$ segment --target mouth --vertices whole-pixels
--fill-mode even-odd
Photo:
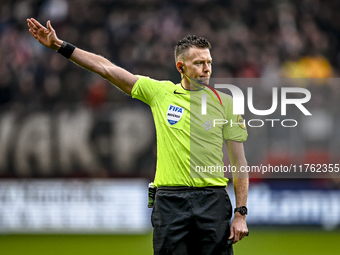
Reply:
[[[208,76],[200,76],[199,80],[200,80],[206,83],[208,82],[210,77]]]

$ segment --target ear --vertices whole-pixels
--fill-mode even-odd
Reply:
[[[183,68],[183,64],[185,64],[181,61],[179,61],[176,63],[176,67],[178,71],[182,74],[184,72]]]

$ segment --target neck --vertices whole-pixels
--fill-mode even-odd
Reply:
[[[194,89],[191,87],[194,87],[190,84],[190,80],[186,77],[183,75],[182,74],[181,83],[182,87],[186,90],[190,90]]]
[[[182,75],[181,83],[182,87],[186,90],[201,90],[199,89],[204,88],[204,85],[200,84],[199,82],[194,79],[192,79],[185,75]]]

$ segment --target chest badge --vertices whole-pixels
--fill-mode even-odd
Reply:
[[[168,109],[167,112],[167,119],[170,125],[173,125],[177,123],[182,117],[185,109],[181,107],[173,105],[170,104]]]
[[[209,120],[207,121],[203,124],[204,129],[207,131],[211,129],[212,129],[212,124]]]

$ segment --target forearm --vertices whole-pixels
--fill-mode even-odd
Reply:
[[[235,194],[236,202],[236,207],[246,206],[247,202],[248,191],[249,183],[249,178],[248,173],[242,170],[246,169],[247,163],[244,152],[243,143],[232,141],[227,141],[227,147],[229,155],[230,162],[232,166],[236,168],[233,174],[233,182]]]
[[[124,92],[129,95],[131,95],[131,91],[134,84],[138,78],[122,68],[115,65],[107,59],[99,55],[89,52],[83,50],[76,47],[75,49],[70,57],[70,60],[80,66],[92,72],[99,74]]]
[[[78,48],[76,48],[73,52],[70,57],[70,60],[80,66],[92,72],[94,72],[100,75],[105,78],[107,78],[107,71],[108,67],[113,66],[113,65],[110,61],[103,57],[90,52],[88,52]],[[50,48],[57,50],[58,50],[62,47],[63,41],[59,39],[55,40],[57,41],[54,41]]]
[[[236,203],[236,207],[246,206],[247,202],[248,191],[249,185],[249,177],[247,172],[240,171],[243,169],[246,169],[247,163],[245,157],[242,156],[236,159],[232,160],[232,165],[236,166],[236,170],[233,174],[233,183],[235,194]]]
[[[235,195],[236,203],[236,207],[246,206],[247,204],[247,200],[249,183],[249,179],[247,177],[244,177],[240,178],[234,178],[233,180]]]
[[[98,74],[105,78],[107,78],[107,71],[109,67],[114,65],[110,62],[110,61],[103,57],[83,50],[78,48],[76,48],[72,54],[70,58],[71,61],[84,68],[90,71]]]

